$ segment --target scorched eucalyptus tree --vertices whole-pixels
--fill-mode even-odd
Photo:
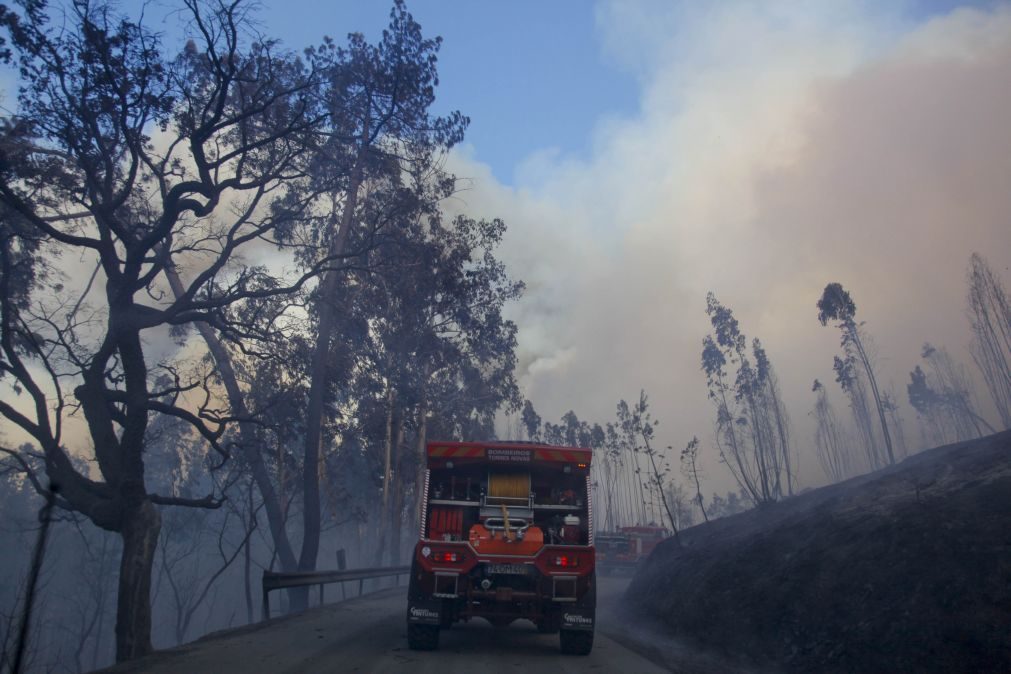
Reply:
[[[707,310],[714,332],[703,339],[702,369],[706,373],[710,399],[716,407],[717,415],[715,427],[717,444],[722,458],[740,485],[756,503],[778,500],[784,494],[784,480],[787,494],[792,493],[792,467],[788,418],[773,368],[760,340],[754,338],[750,355],[747,346],[747,340],[731,310],[719,302],[711,291],[707,296]],[[737,368],[735,377],[731,381],[729,365]]]
[[[848,386],[847,381],[859,383],[854,374],[853,365],[859,363],[870,387],[878,417],[887,455],[888,464],[895,464],[895,454],[885,409],[884,398],[881,393],[874,372],[872,359],[866,347],[863,332],[855,318],[856,306],[849,293],[838,283],[828,283],[817,303],[819,321],[824,327],[830,321],[837,321],[837,326],[841,332],[841,344],[847,357],[841,361],[836,357],[836,371],[845,390]],[[850,375],[845,372],[846,366],[850,371]],[[872,469],[879,467],[872,462]]]

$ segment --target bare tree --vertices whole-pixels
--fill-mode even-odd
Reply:
[[[793,484],[788,420],[772,365],[759,339],[753,340],[751,354],[747,348],[747,340],[731,310],[719,302],[712,292],[707,297],[707,310],[714,332],[703,339],[702,368],[706,372],[710,398],[717,407],[716,440],[722,458],[740,485],[758,503],[776,500],[784,494],[784,478],[787,493],[791,493]],[[736,368],[734,379],[730,379],[729,365]]]
[[[697,437],[693,437],[681,452],[681,461],[682,471],[686,476],[695,486],[696,493],[694,498],[694,502],[699,508],[703,515],[705,522],[709,520],[704,504],[704,499],[701,492],[700,473],[697,463],[699,448],[699,442]]]
[[[237,3],[185,1],[192,37],[176,60],[164,61],[156,35],[102,3],[73,3],[61,21],[49,21],[43,3],[26,3],[20,13],[2,7],[0,15],[22,78],[18,114],[5,120],[0,141],[0,206],[6,216],[0,226],[0,376],[20,398],[0,400],[0,414],[33,439],[50,480],[60,486],[59,506],[85,514],[95,525],[122,536],[116,627],[118,661],[151,651],[151,572],[162,521],[156,505],[215,508],[221,503],[212,494],[199,499],[149,492],[145,484],[145,434],[151,418],[166,414],[188,422],[223,461],[229,450],[219,442],[232,416],[217,407],[208,381],[184,377],[168,360],[155,358],[145,350],[146,335],[203,322],[229,333],[223,310],[244,299],[291,293],[328,266],[328,259],[319,260],[299,276],[280,282],[263,269],[234,264],[242,249],[285,232],[304,206],[301,187],[307,180],[303,159],[321,117],[308,94],[316,75],[266,41],[246,42],[247,12]],[[76,468],[64,443],[67,417],[80,411],[92,441],[100,480]],[[62,287],[53,259],[83,259],[96,269],[87,283]],[[189,274],[182,293],[170,300],[157,281],[167,268],[184,261]]]
[[[1011,429],[1011,302],[1000,278],[990,267],[985,259],[978,253],[972,253],[968,273],[969,292],[968,297],[968,313],[973,334],[972,351],[973,358],[983,377],[1004,428]]]
[[[677,530],[680,531],[695,524],[695,497],[690,497],[687,492],[684,486],[672,480],[665,486],[665,492],[675,518],[676,526]]]
[[[893,433],[893,439],[897,457],[899,459],[903,459],[908,455],[909,451],[905,436],[903,419],[900,413],[900,409],[894,389],[894,385],[890,385],[888,390],[883,394],[883,403],[889,423],[889,426]]]
[[[969,377],[964,368],[956,364],[944,348],[937,348],[926,342],[920,354],[928,367],[926,372],[918,364],[911,373],[907,391],[910,402],[931,434],[939,444],[982,436],[986,432],[992,433],[997,432],[977,411]]]
[[[816,430],[815,441],[819,460],[827,477],[833,483],[842,481],[853,474],[852,457],[843,431],[829,402],[825,388],[817,378],[813,385],[812,390],[816,395],[816,401],[814,409],[811,414],[816,418]]]
[[[888,464],[880,447],[874,424],[864,374],[856,367],[856,357],[848,352],[844,358],[835,355],[833,367],[836,374],[836,380],[849,399],[849,405],[859,437],[864,449],[867,465],[870,470],[875,470]]]
[[[218,521],[212,521],[202,513],[182,511],[164,518],[163,541],[160,547],[159,576],[168,584],[170,601],[173,615],[173,633],[175,644],[183,644],[195,616],[209,598],[216,583],[246,547],[256,528],[249,526],[243,528],[241,540],[233,544],[228,541],[230,531],[235,529],[231,511],[226,511]],[[216,552],[216,556],[206,555],[208,547]],[[205,561],[210,561],[210,569],[202,565]]]
[[[90,671],[99,667],[103,636],[105,621],[107,617],[110,592],[115,583],[116,553],[111,536],[99,530],[99,541],[91,540],[82,528],[75,527],[84,553],[78,564],[77,586],[81,591],[62,598],[71,613],[72,624],[63,626],[72,650],[73,663],[76,672]],[[86,652],[90,646],[90,654]]]
[[[756,361],[756,376],[759,383],[759,394],[769,428],[767,434],[771,439],[774,448],[771,454],[772,461],[776,463],[777,474],[781,471],[787,482],[787,495],[793,496],[794,479],[793,454],[790,438],[791,428],[789,416],[783,403],[777,375],[759,339],[753,339],[753,351]]]
[[[618,406],[618,425],[627,436],[635,454],[645,455],[649,463],[649,473],[644,481],[640,479],[640,483],[645,487],[642,498],[645,502],[647,493],[651,505],[657,498],[664,509],[659,519],[662,523],[663,515],[666,515],[675,539],[679,541],[679,513],[675,511],[675,504],[668,490],[668,482],[667,478],[670,473],[670,467],[666,455],[654,447],[654,435],[657,422],[652,419],[645,391],[641,391],[639,400],[630,407],[623,399]]]

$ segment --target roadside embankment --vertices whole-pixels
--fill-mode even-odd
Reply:
[[[658,548],[630,584],[624,601],[627,609],[650,617],[664,634],[707,652],[787,672],[1011,672],[1011,431],[985,438],[927,450],[889,468],[734,516],[692,527]]]

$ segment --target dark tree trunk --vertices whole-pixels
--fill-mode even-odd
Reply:
[[[423,383],[418,409],[418,425],[416,451],[416,466],[414,504],[415,517],[411,520],[415,523],[416,529],[420,531],[422,515],[421,509],[425,478],[428,463],[426,450],[427,434],[427,389]],[[429,374],[426,369],[424,381],[426,385]]]
[[[252,537],[248,535],[244,545],[244,567],[243,571],[244,591],[247,615],[247,624],[251,624],[254,622],[253,611],[253,603],[251,587],[251,547]],[[248,494],[248,504],[250,520],[248,524],[247,532],[250,532],[257,527],[257,514],[254,504],[252,485],[249,485]]]
[[[391,566],[400,566],[401,544],[403,513],[405,500],[404,495],[406,485],[402,468],[403,461],[402,454],[402,445],[404,441],[404,427],[402,415],[397,420],[397,429],[393,449],[394,480],[395,486],[393,494],[392,511],[390,520],[391,532],[390,554],[391,558]]]
[[[378,529],[378,540],[373,564],[378,567],[382,567],[389,537],[389,532],[392,519],[390,512],[390,493],[394,488],[391,483],[392,473],[392,455],[395,436],[394,432],[395,420],[395,394],[391,385],[387,392],[387,404],[385,428],[383,469],[383,490],[379,515],[376,522]]]
[[[232,413],[240,418],[239,429],[240,446],[262,498],[274,544],[282,570],[289,572],[297,570],[297,562],[286,529],[283,508],[280,500],[285,494],[278,494],[272,482],[258,443],[254,426],[246,419],[250,417],[242,390],[237,379],[230,355],[213,329],[207,323],[197,322],[196,326],[213,357],[227,394]],[[174,267],[166,266],[165,273],[174,294],[177,298],[184,294],[184,287]]]
[[[321,278],[319,316],[311,361],[311,370],[307,404],[303,472],[303,540],[298,562],[299,571],[315,571],[319,549],[321,528],[319,473],[324,416],[324,393],[329,384],[327,363],[339,319],[334,302],[342,269],[332,268]],[[368,121],[371,114],[370,108],[366,107],[357,160],[350,177],[345,204],[336,231],[330,233],[332,237],[328,251],[335,266],[346,252],[351,230],[354,224],[360,188],[364,180],[364,164],[371,137]],[[304,605],[299,599],[299,608],[307,606],[308,597],[306,589]]]
[[[263,456],[254,425],[247,420],[250,416],[230,355],[215,331],[207,323],[197,322],[196,326],[215,362],[233,414],[241,419],[238,424],[239,444],[261,496],[277,558],[283,572],[293,572],[298,570],[298,563],[286,529],[287,518],[284,505],[284,485],[282,480],[280,495],[275,488]],[[165,274],[177,299],[184,293],[184,287],[178,274],[174,267],[166,265]],[[289,588],[288,593],[291,606],[306,608],[308,595],[306,588]]]
[[[119,581],[116,629],[116,661],[122,662],[148,654],[152,651],[151,634],[151,607],[150,598],[153,561],[161,526],[161,516],[153,504],[146,499],[124,515],[122,528],[120,532],[123,542]]]
[[[895,458],[888,426],[882,401],[870,361],[860,338],[857,326],[851,322],[849,328],[860,358],[868,377],[878,414],[888,458],[889,465],[894,465]]]

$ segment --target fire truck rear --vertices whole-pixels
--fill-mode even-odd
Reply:
[[[422,502],[421,531],[412,562],[407,615],[408,642],[411,649],[429,650],[437,648],[440,630],[478,616],[501,628],[518,619],[531,620],[542,633],[558,633],[562,653],[587,654],[592,650],[595,619],[595,563],[589,476],[592,450],[527,443],[477,443],[431,442],[427,444],[427,465]]]

